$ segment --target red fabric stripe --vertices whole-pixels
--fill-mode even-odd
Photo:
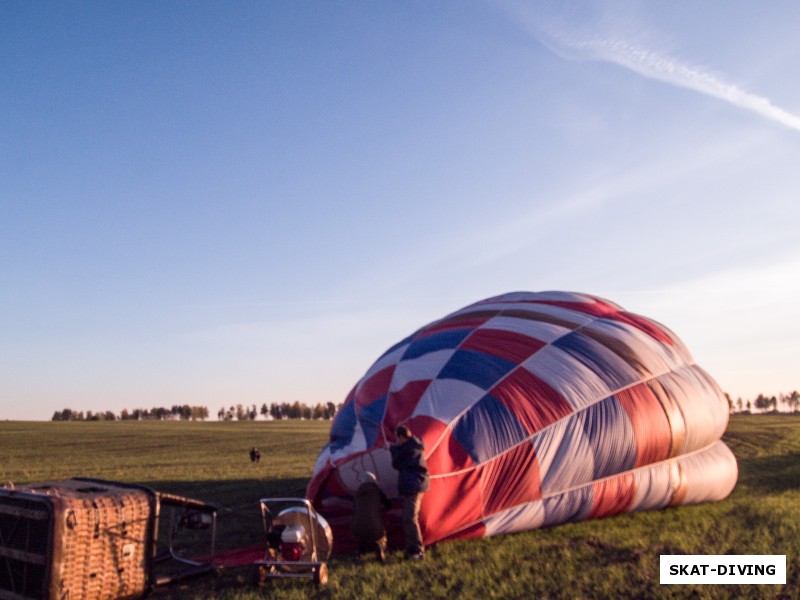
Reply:
[[[686,435],[686,423],[684,414],[677,402],[666,387],[657,379],[648,382],[647,385],[659,401],[667,417],[671,433],[671,440],[669,455],[671,458],[677,456],[683,445]]]
[[[411,429],[412,433],[421,439],[426,449],[426,460],[428,469],[431,475],[445,474],[473,467],[474,463],[462,446],[452,435],[452,431],[442,421],[426,415],[419,415],[403,422],[407,426]],[[433,446],[442,438],[436,447]],[[390,439],[394,439],[394,431],[392,435]]]
[[[622,311],[615,307],[605,303],[595,298],[593,303],[550,301],[541,301],[541,303],[565,308],[594,316],[622,322],[633,326],[637,328],[662,343],[672,346],[673,342],[672,338],[655,323],[633,313]]]
[[[462,343],[461,348],[479,351],[506,359],[518,365],[547,344],[544,342],[518,333],[495,329],[477,329]]]
[[[316,504],[321,500],[324,487],[334,470],[334,468],[328,463],[317,473],[310,480],[306,489],[306,497]]]
[[[593,302],[577,302],[549,300],[539,300],[538,303],[546,305],[556,306],[565,308],[590,315],[600,317],[606,317],[618,313],[619,308],[611,305],[596,298],[592,297]]]
[[[637,451],[635,467],[652,464],[669,458],[672,436],[671,428],[663,407],[653,391],[646,384],[642,383],[615,394],[620,403],[631,421],[635,435]]]
[[[635,481],[632,473],[628,473],[593,483],[593,507],[589,518],[600,518],[625,512],[631,505],[635,495]]]
[[[490,317],[482,317],[462,318],[458,317],[440,322],[427,327],[416,336],[413,340],[418,340],[433,334],[445,331],[458,330],[471,330],[485,323]]]
[[[455,530],[466,526],[481,519],[481,496],[480,475],[478,471],[473,469],[457,475],[440,478],[432,478],[429,490],[423,497],[420,513],[420,525],[423,535],[423,540],[426,545],[442,540]]]
[[[504,509],[542,498],[538,462],[533,445],[526,442],[480,466],[484,516],[488,516]]]
[[[514,415],[527,431],[532,434],[549,424],[573,412],[572,408],[565,399],[558,394],[553,388],[529,371],[523,368],[518,368],[489,391],[490,395],[502,402]]]
[[[379,399],[387,394],[390,386],[392,377],[396,367],[395,363],[374,374],[360,386],[356,395],[356,406],[361,407],[366,406]]]
[[[197,557],[193,559],[199,562],[206,562],[210,561],[213,565],[228,568],[246,566],[250,566],[259,561],[264,560],[265,554],[265,545],[261,543],[254,545],[221,552],[209,557]]]
[[[483,522],[478,522],[439,540],[440,541],[451,541],[484,537],[485,529]]]
[[[430,384],[430,380],[420,380],[409,382],[400,390],[390,393],[388,397],[382,424],[386,438],[390,440],[394,440],[394,431],[397,425],[404,424],[410,417],[413,413],[420,399]]]
[[[663,329],[653,322],[646,319],[638,315],[628,312],[620,312],[613,316],[614,319],[631,325],[639,329],[655,339],[669,346],[673,346],[673,339]]]

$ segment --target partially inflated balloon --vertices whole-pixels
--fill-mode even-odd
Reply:
[[[424,443],[432,482],[421,506],[420,522],[425,544],[451,539],[494,535],[627,512],[724,499],[738,480],[736,459],[720,439],[728,423],[728,403],[716,382],[694,362],[681,341],[668,328],[597,297],[569,292],[516,292],[475,303],[422,328],[386,351],[357,383],[333,421],[329,441],[317,461],[307,494],[346,544],[347,527],[352,511],[352,495],[362,471],[373,471],[388,496],[397,498],[397,474],[391,467],[389,451],[397,424],[406,424]]]

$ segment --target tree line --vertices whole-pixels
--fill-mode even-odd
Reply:
[[[120,421],[163,420],[204,421],[210,417],[209,409],[205,406],[191,406],[186,404],[169,407],[137,408],[132,410],[124,409],[118,414],[111,411],[78,411],[67,408],[54,412],[51,421]],[[281,420],[288,419],[331,420],[340,406],[330,402],[323,404],[319,403],[312,407],[297,401],[293,403],[273,403],[268,406],[265,402],[259,409],[257,405],[247,406],[240,404],[220,408],[217,414],[218,420],[256,420],[260,416],[266,419]]]
[[[222,421],[267,419],[278,420],[331,420],[343,405],[329,402],[312,406],[296,401],[292,403],[263,403],[259,408],[255,403],[249,406],[241,404],[221,407],[217,413],[217,418]],[[118,415],[111,411],[77,411],[67,408],[54,412],[51,421],[180,420],[205,421],[209,416],[209,409],[204,406],[175,405],[169,408],[157,407],[149,409],[136,408],[130,411],[123,409]],[[740,397],[734,401],[729,394],[725,394],[728,401],[730,412],[738,414],[750,414],[795,413],[800,412],[800,393],[796,390],[790,393],[770,396],[759,394],[754,400],[744,400]]]
[[[331,402],[324,404],[318,403],[312,407],[296,401],[292,403],[280,403],[262,404],[260,409],[254,404],[250,407],[240,404],[233,406],[220,408],[217,414],[218,420],[256,420],[260,415],[266,419],[270,418],[274,420],[294,419],[317,420],[328,420],[332,419],[342,404],[336,405]]]
[[[204,406],[175,405],[169,408],[163,407],[156,407],[149,409],[139,408],[129,411],[126,407],[118,415],[111,411],[100,411],[96,412],[90,411],[77,411],[67,408],[54,412],[51,421],[77,421],[154,420],[206,420],[209,416],[209,409]]]
[[[796,390],[788,394],[780,394],[777,396],[767,396],[761,393],[753,400],[744,400],[740,397],[733,401],[727,393],[726,395],[731,413],[752,414],[753,412],[762,413],[774,413],[785,412],[797,413],[800,408],[800,393]]]

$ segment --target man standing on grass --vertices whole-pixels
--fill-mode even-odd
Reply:
[[[422,497],[429,487],[429,476],[424,455],[424,447],[421,440],[413,436],[410,430],[406,427],[401,425],[396,428],[395,432],[397,443],[391,446],[392,466],[399,472],[398,481],[398,491],[403,500],[402,519],[406,545],[405,556],[416,560],[424,560],[424,548],[419,523],[419,513]]]

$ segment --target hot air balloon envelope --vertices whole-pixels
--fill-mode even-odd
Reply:
[[[355,386],[332,423],[329,441],[318,458],[306,494],[334,528],[337,548],[348,546],[352,496],[362,472],[373,471],[388,498],[397,498],[397,474],[391,467],[389,451],[397,424],[405,424],[423,441],[432,483],[421,504],[420,523],[426,546],[442,540],[495,535],[628,512],[725,499],[737,482],[737,461],[721,439],[728,422],[728,401],[714,380],[695,363],[681,341],[668,328],[599,297],[569,292],[515,292],[480,301],[425,326],[384,352]],[[389,541],[402,542],[398,510],[389,514]]]

